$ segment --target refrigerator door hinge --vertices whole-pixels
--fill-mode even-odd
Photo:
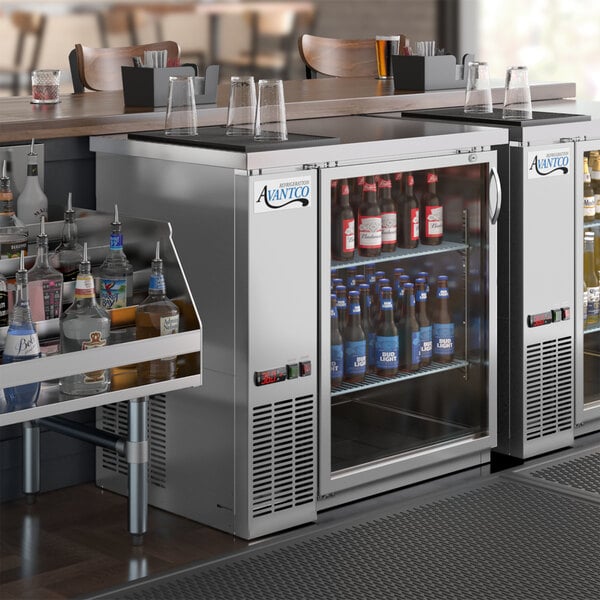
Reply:
[[[462,148],[457,149],[456,152],[458,154],[472,154],[476,155],[478,152],[482,152],[485,150],[483,146],[480,147]]]
[[[576,136],[574,137],[568,137],[560,138],[559,142],[562,143],[566,143],[573,142],[573,143],[586,141],[587,137],[585,136]]]
[[[318,169],[333,168],[338,166],[338,161],[329,161],[322,163],[308,163],[302,165],[303,170],[313,170]]]

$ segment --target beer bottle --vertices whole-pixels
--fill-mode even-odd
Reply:
[[[365,283],[359,285],[359,293],[361,312],[361,323],[365,336],[367,344],[367,350],[366,354],[367,358],[367,372],[373,372],[375,368],[375,363],[376,359],[375,354],[375,349],[376,333],[371,320],[370,312],[371,298],[369,285]]]
[[[405,363],[405,368],[409,371],[413,372],[418,370],[420,366],[420,350],[421,346],[420,337],[420,330],[415,311],[415,302],[414,285],[411,283],[404,284],[405,313],[404,328],[404,341],[405,347],[404,351]]]
[[[392,177],[392,195],[398,207],[398,203],[404,193],[404,174],[401,172],[396,172]]]
[[[358,210],[359,253],[362,256],[368,256],[372,257],[380,255],[382,246],[382,228],[381,211],[377,199],[377,187],[372,177],[367,177],[363,186],[363,198]]]
[[[425,290],[428,295],[430,291],[429,280],[429,273],[424,271],[422,271],[417,273],[416,278],[420,278],[424,279],[425,283]]]
[[[335,292],[337,286],[340,285],[344,285],[344,282],[342,278],[337,277],[331,279],[331,292]]]
[[[356,267],[350,267],[346,269],[346,285],[349,291],[352,288],[356,287],[356,279],[357,271]]]
[[[407,275],[402,275],[399,280],[399,282],[394,313],[395,322],[400,331],[400,323],[404,321],[405,315],[404,285],[410,282],[410,277]]]
[[[352,290],[349,294],[348,319],[346,325],[343,329],[344,353],[344,380],[351,383],[359,383],[363,381],[366,373],[366,341],[364,332],[361,325],[361,312],[359,300],[359,292]]]
[[[427,313],[427,296],[426,282],[424,278],[417,278],[415,281],[416,288],[417,320],[419,325],[421,348],[421,353],[420,362],[421,366],[426,366],[431,363],[432,353],[432,326]]]
[[[381,376],[386,377],[395,376],[398,370],[399,356],[399,343],[398,332],[393,317],[392,287],[384,286],[381,290],[381,318],[376,331],[375,353],[376,355],[376,373]]]
[[[591,178],[589,170],[587,156],[584,159],[584,178],[583,199],[584,205],[583,209],[584,215],[584,221],[587,222],[593,221],[595,218],[596,207],[595,206],[595,197],[591,182]]]
[[[397,210],[396,205],[392,197],[392,183],[389,175],[382,175],[379,181],[379,202],[381,211],[382,227],[382,252],[392,252],[396,250],[397,236]]]
[[[600,291],[598,275],[596,269],[594,257],[594,232],[586,232],[584,236],[584,281],[587,286],[588,306],[587,315],[585,326],[597,325],[600,321]]]
[[[358,273],[354,278],[355,282],[355,289],[358,290],[360,285],[366,283],[366,278],[364,274],[362,274]]]
[[[362,200],[363,191],[363,187],[365,180],[365,176],[354,178],[351,181],[350,200],[350,204],[354,214],[355,224],[358,224],[358,212],[359,206]]]
[[[429,171],[427,175],[428,190],[423,195],[421,199],[420,224],[421,228],[421,243],[427,245],[440,245],[443,235],[443,208],[437,195],[436,190],[437,180],[438,182],[437,174],[433,171]]]
[[[393,297],[397,298],[399,290],[400,285],[400,278],[404,273],[404,269],[400,267],[397,267],[393,269],[392,277]]]
[[[600,152],[594,151],[589,154],[592,156],[590,165],[591,169],[591,182],[594,193],[595,201],[595,219],[600,219]]]
[[[417,247],[419,240],[419,209],[417,200],[414,194],[414,179],[413,175],[409,173],[406,178],[406,193],[398,197],[397,203],[398,225],[398,239],[397,246],[403,248],[413,248]]]
[[[337,306],[337,310],[340,326],[342,329],[345,325],[347,316],[347,302],[346,285],[338,285],[335,287],[335,291]]]
[[[454,355],[454,325],[451,320],[449,305],[448,276],[440,275],[437,280],[437,287],[436,308],[433,321],[433,357],[435,361],[442,363],[447,363],[452,362]]]
[[[331,294],[331,310],[330,308],[331,319],[331,386],[334,387],[341,385],[343,378],[343,365],[344,357],[342,337],[339,326],[337,310],[337,299],[335,294]]]
[[[587,324],[588,304],[588,289],[586,284],[584,280],[583,285],[583,318],[584,328]]]
[[[370,264],[365,265],[364,274],[365,274],[366,282],[370,285],[371,285],[375,282],[376,278],[375,273],[375,265],[372,263],[368,263]]]
[[[350,198],[349,187],[347,179],[343,179],[339,181],[337,188],[337,199],[332,216],[332,229],[331,250],[333,259],[342,261],[352,259],[354,255],[355,243],[355,224],[354,215],[350,206]]]

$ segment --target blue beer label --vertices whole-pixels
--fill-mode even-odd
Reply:
[[[393,304],[391,299],[386,299],[388,300],[382,300],[381,306],[381,310],[393,310]]]
[[[352,315],[356,315],[354,314],[360,315],[361,313],[360,304],[356,303],[351,303],[349,308],[350,308],[349,314]],[[340,306],[338,302],[338,307]]]
[[[421,302],[427,301],[427,292],[423,290],[417,292],[417,299],[420,303]]]
[[[375,332],[373,330],[367,334],[367,349],[368,365],[373,367],[376,363],[376,341],[377,337]]]
[[[449,291],[447,288],[441,287],[439,289],[438,287],[437,296],[439,298],[448,298],[449,296]]]
[[[420,361],[420,353],[421,347],[420,332],[416,331],[411,333],[411,364],[418,364]]]
[[[344,359],[343,370],[346,375],[363,375],[366,371],[366,343],[363,339],[362,341],[350,341],[345,343],[344,348]]]
[[[454,352],[454,324],[445,324],[433,323],[433,347],[435,355],[452,355]]]
[[[344,352],[343,345],[339,344],[340,345],[331,345],[331,380],[338,380],[342,378],[343,374]]]
[[[399,362],[399,342],[397,336],[376,336],[376,367],[379,369],[397,369]]]
[[[123,246],[123,235],[120,233],[111,233],[110,238],[110,250],[122,250]]]
[[[165,283],[164,274],[156,275],[154,274],[150,276],[149,285],[149,289],[153,291],[165,291],[166,288]]]
[[[335,317],[336,319],[338,316],[337,308],[335,305],[331,307],[330,313],[330,317],[333,318]]]
[[[426,326],[420,328],[421,353],[421,357],[426,359],[432,357],[433,344],[432,343],[432,326]]]
[[[411,294],[410,299],[410,306],[415,306],[415,295],[413,294]]]

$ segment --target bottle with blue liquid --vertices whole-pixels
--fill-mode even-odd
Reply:
[[[28,278],[24,263],[24,252],[21,250],[20,267],[16,274],[16,294],[14,307],[7,333],[2,363],[7,364],[29,360],[41,357],[38,335],[33,325],[28,294]],[[40,389],[40,383],[37,382],[4,389],[8,410],[11,411],[34,407],[37,401]]]

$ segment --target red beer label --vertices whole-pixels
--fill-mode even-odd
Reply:
[[[403,180],[403,173],[399,172],[394,174],[394,181],[398,182]]]
[[[427,176],[427,183],[437,183],[438,179],[437,175],[434,173],[428,173]]]
[[[355,248],[355,224],[354,219],[343,219],[342,224],[343,229],[342,242],[342,252],[353,252]]]
[[[349,186],[348,184],[344,184],[341,188],[341,195],[349,195]]]
[[[411,224],[410,233],[410,237],[411,241],[418,240],[419,238],[419,208],[413,208],[410,212],[410,220]]]
[[[365,177],[363,176],[359,176],[357,179],[357,184],[361,186],[364,185],[365,181]]]
[[[410,175],[408,175],[407,180],[407,185],[410,186],[414,186],[414,176]]]
[[[439,206],[425,206],[425,236],[428,238],[435,238],[442,237],[443,233],[443,207]]]
[[[379,187],[380,189],[389,188],[391,189],[392,185],[392,183],[390,179],[388,178],[386,179],[382,178],[380,179],[379,180]]]
[[[377,191],[377,187],[376,183],[367,183],[365,182],[363,186],[363,191],[366,192],[375,192]]]
[[[382,243],[386,245],[395,245],[397,241],[397,216],[396,212],[385,212],[381,214],[382,224]]]

